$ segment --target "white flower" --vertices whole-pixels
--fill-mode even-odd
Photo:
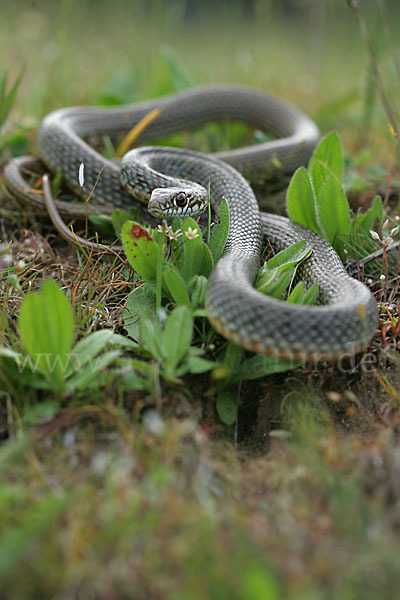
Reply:
[[[78,176],[79,180],[79,184],[82,189],[84,186],[84,165],[83,161],[80,165],[79,170],[79,174]]]
[[[166,235],[168,232],[168,226],[166,222],[164,220],[161,225],[160,223],[157,228],[157,230],[161,233]]]
[[[393,236],[397,234],[399,232],[400,226],[397,226],[395,227],[391,230],[390,235]]]
[[[163,225],[158,225],[157,230],[165,235],[170,239],[173,240],[177,240],[182,234],[181,230],[179,229],[175,231],[173,231],[172,226],[168,226],[166,222],[164,220],[162,224]]]
[[[376,231],[372,230],[370,230],[370,234],[373,239],[378,240],[380,241],[380,237],[378,233]]]
[[[182,234],[182,231],[179,229],[174,232],[170,226],[168,234],[169,239],[173,240],[177,240]]]
[[[382,280],[382,281],[386,279],[384,278],[386,278],[384,274],[381,274],[380,276],[380,280]]]
[[[189,240],[195,239],[199,237],[199,233],[197,229],[193,229],[189,226],[186,232],[185,233],[186,238]]]

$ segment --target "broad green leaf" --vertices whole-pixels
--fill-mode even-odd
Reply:
[[[343,158],[341,141],[337,133],[331,132],[322,138],[315,150],[309,162],[308,169],[311,171],[315,163],[322,163],[340,180],[343,173]]]
[[[175,308],[168,317],[163,334],[163,343],[166,351],[165,356],[165,369],[168,374],[172,375],[176,366],[179,364],[187,352],[192,339],[193,327],[193,318],[190,309],[184,305]]]
[[[229,342],[226,347],[223,363],[223,366],[226,367],[229,373],[234,373],[240,365],[244,351],[241,347],[231,342]]]
[[[172,227],[173,231],[176,231],[182,228],[182,225],[183,221],[181,217],[174,217],[173,221],[172,222]]]
[[[193,311],[193,317],[198,318],[196,317],[207,318],[207,314],[206,310],[202,308],[199,308]]]
[[[287,302],[301,304],[302,299],[304,294],[304,290],[305,286],[303,281],[299,281],[289,295],[287,299]]]
[[[154,279],[156,275],[158,257],[162,250],[151,237],[147,230],[141,225],[134,221],[126,221],[122,227],[121,237],[125,253],[131,265],[140,275],[144,280]]]
[[[94,215],[89,215],[89,220],[96,229],[102,230],[109,235],[115,238],[116,235],[112,221],[111,216],[107,215],[98,215],[92,214]]]
[[[381,197],[377,195],[374,198],[372,204],[368,210],[363,214],[357,214],[355,221],[359,223],[362,229],[366,235],[370,236],[370,230],[375,230],[380,231],[383,223],[383,206]]]
[[[329,169],[321,162],[314,162],[311,167],[309,171],[316,198],[320,196],[321,189],[327,178],[333,175],[333,172]]]
[[[191,304],[187,290],[185,281],[178,271],[174,268],[165,268],[162,272],[162,278],[164,287],[168,293],[169,297],[178,305],[186,305],[190,307]]]
[[[224,250],[229,232],[230,217],[229,214],[229,208],[227,200],[223,198],[220,205],[218,215],[218,221],[215,226],[209,245],[210,250],[213,257],[214,265],[219,260]]]
[[[120,239],[121,236],[122,228],[125,222],[132,219],[132,215],[125,211],[120,209],[117,209],[112,212],[111,219],[114,230],[116,234]]]
[[[37,404],[28,405],[24,407],[23,418],[23,422],[26,424],[35,426],[43,424],[52,420],[57,413],[60,407],[58,402],[47,400],[49,401],[43,401]]]
[[[136,343],[131,340],[108,329],[104,329],[91,333],[77,343],[72,350],[73,363],[70,367],[69,374],[80,369],[93,359],[109,345],[117,345],[124,348],[135,349],[138,347]]]
[[[319,287],[317,282],[314,282],[306,291],[303,296],[301,303],[304,305],[312,305],[316,302],[318,295]]]
[[[309,175],[304,167],[300,167],[294,174],[290,182],[287,192],[286,203],[289,216],[294,222],[304,225],[317,232],[319,231],[315,212],[315,195]]]
[[[276,275],[271,281],[267,281],[263,286],[257,288],[259,292],[266,294],[277,299],[280,299],[286,290],[290,282],[293,275],[293,271],[288,270],[283,272],[276,270]]]
[[[216,367],[216,363],[203,358],[198,356],[192,355],[189,351],[181,367],[177,371],[177,375],[178,377],[188,372],[194,374],[200,374],[211,370]]]
[[[156,306],[156,299],[154,282],[146,282],[129,294],[123,313],[123,319],[124,327],[127,331],[129,336],[133,338],[134,340],[139,341],[139,324],[142,313],[145,309],[149,309],[155,318]]]
[[[321,193],[317,203],[317,218],[322,233],[327,240],[333,245],[337,236],[342,235],[347,235],[350,227],[350,212],[348,202],[341,184],[335,177],[331,176],[325,182],[321,190]]]
[[[191,283],[191,305],[194,309],[198,307],[204,307],[205,296],[207,284],[207,278],[201,275],[194,277]]]
[[[271,258],[263,265],[262,269],[267,271],[278,268],[281,272],[291,268],[309,256],[311,250],[309,246],[307,246],[305,240],[301,240],[296,242],[287,248],[284,249]]]
[[[151,393],[153,386],[153,382],[148,378],[143,376],[135,370],[133,368],[129,370],[125,368],[120,377],[120,379],[122,386],[125,391],[130,390],[142,390],[147,391]]]
[[[227,391],[222,391],[217,394],[216,400],[216,407],[218,414],[220,418],[225,424],[230,425],[234,424],[237,418],[238,409],[237,404],[237,399],[232,394]]]
[[[17,133],[12,134],[8,134],[3,136],[0,135],[0,153],[7,149],[10,153],[10,155],[15,156],[26,154],[28,149],[29,143],[28,134],[15,132]],[[0,184],[1,189],[5,184],[1,182],[3,185]]]
[[[278,269],[274,269],[270,271],[263,270],[260,274],[256,282],[255,287],[259,292],[264,293],[268,293],[268,289],[276,283],[280,277],[281,273]]]
[[[182,226],[182,249],[183,257],[182,261],[178,266],[180,272],[186,282],[187,282],[195,275],[200,273],[201,271],[203,260],[203,244],[200,230],[198,224],[190,217],[186,218]],[[190,237],[196,234],[197,232],[197,237]]]
[[[99,381],[99,374],[121,355],[119,350],[112,350],[102,354],[91,361],[81,370],[76,373],[68,380],[67,384],[69,389],[72,390],[85,389],[95,383],[95,387],[99,387],[101,381]]]
[[[258,355],[243,361],[237,371],[230,380],[229,383],[234,383],[239,381],[256,379],[268,375],[294,369],[301,365],[301,362],[288,360],[278,357],[273,357]]]
[[[161,362],[165,356],[166,351],[163,337],[161,327],[157,319],[149,309],[145,309],[142,313],[139,325],[139,331],[140,343],[146,351],[148,351],[157,361]]]
[[[74,327],[72,308],[67,298],[54,281],[48,279],[43,285],[40,292],[32,292],[27,295],[22,304],[18,324],[21,337],[24,346],[39,370],[45,375],[54,387],[59,388],[62,384],[71,357],[70,353],[73,341]]]

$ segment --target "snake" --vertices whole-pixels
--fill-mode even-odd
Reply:
[[[53,173],[61,169],[65,183],[78,196],[90,199],[89,212],[110,213],[114,208],[128,209],[136,199],[147,203],[157,217],[180,215],[196,215],[203,209],[204,195],[209,193],[216,214],[223,198],[227,199],[230,221],[226,245],[208,280],[205,303],[207,316],[217,331],[230,341],[251,352],[302,362],[332,360],[366,350],[376,329],[377,308],[374,296],[362,282],[349,276],[333,247],[313,231],[283,216],[261,212],[251,182],[293,173],[298,167],[307,163],[320,137],[318,127],[309,117],[295,107],[262,91],[235,85],[208,85],[193,88],[159,98],[124,106],[112,107],[69,107],[56,110],[45,117],[39,128],[37,143],[41,159]],[[254,285],[265,244],[278,251],[304,239],[312,251],[311,256],[299,266],[298,275],[308,288],[315,280],[319,284],[316,305],[309,306],[285,302],[258,292]],[[186,149],[142,144],[177,133],[195,129],[214,121],[241,121],[275,138],[256,144],[207,154]],[[108,136],[114,141],[122,131],[128,131],[156,107],[161,113],[140,135],[136,141],[140,146],[127,152],[121,161],[107,159],[90,145],[89,138]],[[7,188],[18,197],[38,208],[43,208],[43,199],[26,181],[23,170],[38,168],[38,159],[30,157],[18,157],[9,162],[4,172]],[[57,200],[56,205],[62,215],[80,217],[87,215],[88,207],[82,203]],[[84,163],[84,182],[79,182],[78,171]]]

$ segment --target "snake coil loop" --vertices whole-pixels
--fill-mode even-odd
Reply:
[[[61,167],[66,184],[79,195],[87,198],[93,190],[91,209],[109,213],[112,208],[128,208],[132,202],[132,193],[137,199],[148,202],[153,188],[186,187],[199,184],[210,189],[214,207],[218,207],[223,196],[227,198],[230,212],[230,229],[226,247],[209,280],[206,297],[206,311],[215,328],[232,341],[254,352],[303,360],[331,359],[344,354],[353,354],[367,347],[376,328],[377,310],[373,296],[363,284],[349,277],[332,247],[313,232],[282,217],[260,213],[256,199],[247,179],[261,179],[279,172],[290,173],[307,161],[319,138],[318,128],[308,117],[293,107],[263,93],[243,87],[226,85],[200,87],[159,99],[116,108],[75,107],[58,110],[44,118],[39,130],[38,145],[42,159],[52,171]],[[122,130],[128,130],[156,106],[162,113],[140,136],[140,143],[219,120],[240,120],[276,136],[274,141],[209,155],[175,148],[145,147],[131,151],[122,159],[122,185],[119,164],[104,158],[84,140],[91,135],[109,135],[112,139]],[[303,238],[313,249],[312,257],[302,266],[302,278],[308,283],[318,280],[320,306],[306,306],[285,303],[258,293],[253,287],[262,249],[264,235],[277,251]],[[37,165],[32,159],[21,158],[12,160],[5,170],[6,183],[11,191],[34,206],[43,206],[43,201],[27,185],[20,172],[21,165]],[[57,202],[59,211],[72,217],[86,214],[86,206]],[[81,189],[78,179],[79,166],[85,164],[85,182]]]

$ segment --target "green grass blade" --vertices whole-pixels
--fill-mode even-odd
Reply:
[[[208,245],[204,243],[203,244],[203,256],[202,263],[200,271],[200,274],[206,277],[209,277],[214,267],[214,261],[213,256]]]
[[[0,100],[0,126],[2,126],[6,120],[11,109],[15,102],[18,89],[22,79],[25,70],[21,70],[10,91],[7,93],[5,88],[6,84],[6,76],[4,75],[2,79],[1,93]]]
[[[170,77],[174,90],[179,91],[193,86],[194,85],[193,81],[188,72],[176,54],[170,46],[164,45],[162,52],[169,71]]]
[[[215,226],[209,244],[209,246],[215,265],[221,256],[225,247],[229,232],[230,217],[229,214],[229,207],[226,199],[223,198],[220,205],[218,216],[218,221]]]

